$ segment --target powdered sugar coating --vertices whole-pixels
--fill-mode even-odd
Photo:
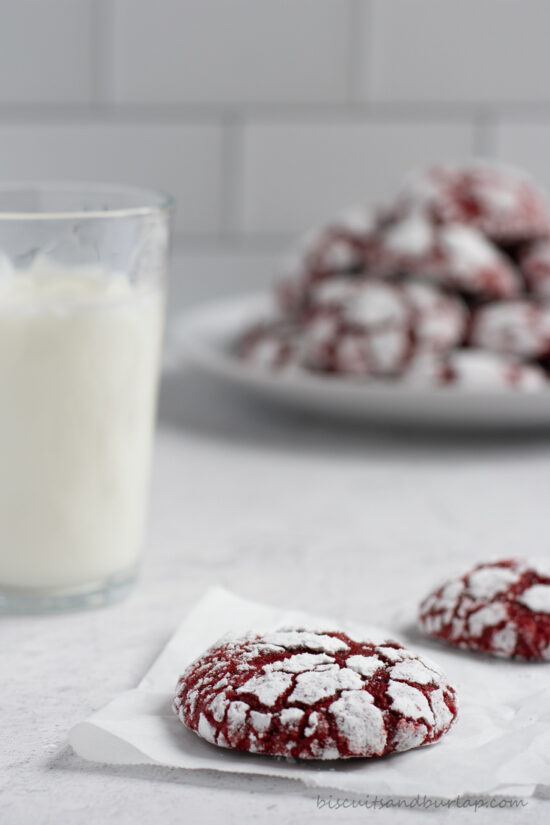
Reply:
[[[477,637],[481,636],[484,630],[495,626],[506,620],[508,615],[506,605],[499,601],[485,605],[469,614],[468,621],[468,628],[470,633],[473,637]]]
[[[475,161],[464,165],[452,164],[440,164],[412,173],[406,181],[399,200],[410,208],[423,210],[443,223],[457,222],[473,227],[488,237],[502,243],[514,243],[550,235],[550,215],[548,205],[542,193],[524,173],[514,168],[488,161]]]
[[[244,333],[239,344],[239,356],[258,369],[300,374],[304,371],[362,379],[402,380],[408,385],[454,387],[472,392],[502,390],[539,391],[547,387],[550,370],[550,211],[541,193],[523,172],[484,160],[457,164],[438,164],[411,175],[395,201],[384,208],[355,207],[327,224],[306,233],[283,265],[284,277],[278,288],[279,316]]]
[[[311,308],[304,322],[303,333],[303,349],[305,365],[311,369],[346,374],[382,376],[399,374],[408,359],[411,344],[410,337],[411,311],[403,292],[396,285],[369,279],[347,279],[340,277],[324,281],[310,296]]]
[[[458,223],[441,224],[433,220],[428,213],[414,210],[400,214],[377,235],[377,243],[371,243],[371,267],[373,272],[388,277],[403,274],[430,280],[442,286],[475,296],[499,298],[513,297],[519,293],[520,287],[519,273],[511,261],[488,239],[474,227]]]
[[[337,728],[352,756],[380,756],[385,752],[387,741],[387,734],[382,711],[374,705],[374,700],[371,694],[363,690],[351,690],[342,692],[339,698],[329,706],[329,714],[333,717]]]
[[[440,352],[459,345],[464,336],[468,319],[468,311],[461,298],[444,291],[431,284],[421,281],[408,280],[402,284],[407,300],[413,311],[413,331],[416,353],[425,352]]]
[[[388,686],[387,692],[391,699],[391,704],[392,708],[405,717],[415,720],[421,720],[425,722],[430,726],[434,724],[434,716],[431,707],[423,693],[411,685],[397,681],[391,680]]]
[[[314,632],[300,629],[301,630],[284,630],[263,634],[263,641],[269,644],[284,648],[288,650],[302,650],[323,652],[324,656],[347,650],[348,646],[345,640],[333,634],[327,634]]]
[[[515,274],[510,276],[510,287],[502,285],[492,287],[490,280],[491,269],[499,265],[505,273],[504,261],[482,234],[467,226],[456,223],[452,223],[441,228],[439,234],[439,241],[450,263],[450,267],[453,279],[458,286],[473,293],[494,291],[500,293],[516,289],[512,282],[516,280]]]
[[[331,224],[311,230],[301,237],[292,251],[283,261],[281,277],[277,291],[280,304],[285,311],[293,312],[307,305],[311,289],[334,275],[351,275],[364,272],[369,269],[372,256],[377,244],[377,236],[380,219],[377,211],[362,207],[354,207],[336,218]]]
[[[286,371],[294,367],[300,359],[299,352],[299,339],[295,325],[279,318],[256,324],[244,334],[238,345],[238,353],[240,358],[255,368],[263,370],[271,370]]]
[[[481,567],[470,574],[468,582],[468,587],[470,595],[477,601],[489,600],[502,593],[507,589],[507,587],[517,581],[517,571],[508,567]]]
[[[550,614],[550,584],[535,584],[526,590],[518,597],[518,601],[526,606],[534,612],[541,613]]]
[[[456,693],[438,667],[391,641],[379,646],[369,641],[358,641],[337,631],[317,632],[297,628],[221,641],[188,667],[178,683],[174,709],[181,721],[211,743],[240,750],[310,759],[327,759],[382,755],[434,742],[448,730],[456,715]]]
[[[437,352],[456,345],[463,338],[467,319],[467,309],[459,297],[449,295],[428,283],[408,281],[395,283],[373,278],[359,278],[351,279],[340,276],[327,279],[312,290],[310,297],[310,309],[304,321],[302,335],[302,352],[304,366],[320,371],[373,376],[391,376],[401,374],[415,353],[427,351]]]
[[[416,260],[422,259],[430,254],[434,241],[434,225],[423,212],[416,210],[390,224],[384,233],[384,243],[387,250],[397,256],[403,256]]]
[[[426,633],[456,646],[486,652],[504,658],[547,660],[550,642],[550,572],[543,566],[516,559],[507,559],[479,565],[464,575],[447,583],[429,595],[420,606],[419,625]]]
[[[472,345],[525,358],[539,358],[550,354],[550,302],[546,305],[529,300],[521,300],[488,304],[480,308],[474,316],[471,337]]]
[[[465,390],[516,390],[526,392],[537,392],[548,384],[545,372],[538,365],[525,363],[513,356],[473,348],[471,349],[452,350],[441,353],[421,353],[410,362],[405,378],[411,385],[426,386],[453,386]]]
[[[237,689],[236,693],[244,693],[255,696],[261,704],[271,708],[276,702],[287,690],[292,683],[292,675],[282,672],[272,672],[268,673],[261,673],[252,677]]]

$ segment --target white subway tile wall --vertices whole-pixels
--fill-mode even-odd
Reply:
[[[93,90],[93,44],[91,35],[93,28],[93,10],[91,0],[2,0],[0,7],[0,103],[15,104],[71,103],[87,105],[91,103]]]
[[[345,206],[364,203],[376,204],[392,195],[402,178],[411,168],[438,156],[457,158],[470,155],[474,148],[474,126],[466,122],[420,122],[403,119],[380,122],[375,118],[340,122],[296,122],[248,123],[244,137],[243,230],[248,233],[263,232],[297,233],[303,228],[305,215],[308,221],[318,222],[328,219]]]
[[[550,49],[550,2],[544,0],[168,0],[0,0],[0,178],[110,179],[169,189],[178,199],[171,312],[199,300],[269,285],[280,256],[297,233],[351,204],[389,198],[405,170],[425,161],[484,154],[528,167],[550,191]]]
[[[113,81],[113,96],[116,101],[144,103],[222,103],[331,101],[346,99],[348,91],[348,57],[350,45],[350,4],[339,0],[158,0],[152,2],[137,2],[133,0],[114,0],[114,45],[116,57]]]
[[[220,202],[222,147],[221,127],[216,124],[159,123],[152,120],[136,120],[129,123],[99,122],[94,118],[88,122],[28,122],[13,124],[0,123],[0,178],[68,179],[110,181],[155,187],[169,191],[178,199],[176,230],[178,234],[193,233],[215,236],[221,229],[221,213]]]
[[[273,287],[274,277],[279,265],[279,255],[274,251],[260,251],[246,247],[239,250],[232,248],[219,248],[211,251],[202,249],[196,251],[177,248],[173,252],[168,308],[168,314],[170,318],[174,317],[180,310],[196,302],[206,301],[214,297],[224,298],[233,296],[237,289],[241,292],[265,292]]]
[[[497,157],[502,160],[524,167],[539,181],[546,191],[550,193],[550,117],[527,120],[504,119],[496,125],[495,137],[495,149]]]
[[[409,101],[466,102],[550,101],[548,78],[550,74],[550,51],[547,46],[550,33],[550,3],[546,0],[373,0],[372,24],[374,28],[371,52],[363,55],[363,89],[377,100]]]

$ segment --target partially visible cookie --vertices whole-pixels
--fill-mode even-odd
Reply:
[[[362,207],[356,207],[338,216],[331,224],[316,228],[304,234],[283,261],[281,275],[276,291],[281,308],[288,313],[298,313],[308,308],[311,291],[328,278],[335,276],[347,276],[351,278],[370,270],[373,254],[378,245],[378,230],[382,217],[376,210]]]
[[[496,299],[513,297],[519,293],[521,284],[520,276],[512,260],[474,226],[457,222],[441,224],[433,220],[428,213],[417,209],[391,220],[379,235],[376,250],[371,256],[373,270],[387,277],[401,274],[431,280],[439,285],[468,295]]]
[[[425,210],[434,218],[445,223],[456,222],[471,226],[498,243],[509,244],[550,236],[550,210],[542,192],[522,171],[502,164],[484,161],[476,161],[465,164],[445,164],[435,165],[411,174],[405,184],[399,200],[411,208]]]
[[[526,358],[540,358],[550,355],[550,303],[543,304],[529,299],[490,303],[478,309],[473,316],[471,335],[471,342],[473,346]]]
[[[465,305],[458,296],[448,294],[429,283],[418,281],[393,282],[370,277],[349,278],[339,276],[324,280],[310,294],[310,308],[303,321],[302,338],[302,353],[304,365],[312,370],[347,375],[378,377],[396,376],[403,373],[412,357],[419,352],[439,352],[459,344],[465,332],[468,314]]]
[[[250,366],[265,370],[285,370],[296,365],[299,359],[298,352],[299,348],[297,332],[293,324],[283,319],[276,318],[255,325],[244,334],[239,342],[237,348],[239,357]]]
[[[290,628],[228,640],[222,640],[189,666],[178,682],[174,710],[182,722],[201,737],[218,746],[255,753],[310,759],[330,759],[379,756],[435,742],[449,729],[457,713],[455,689],[436,665],[392,641],[376,644],[368,640],[358,641],[341,632]]]
[[[402,372],[413,351],[412,328],[412,310],[402,289],[397,285],[367,278],[347,279],[343,276],[326,280],[310,296],[311,307],[304,319],[302,335],[304,364],[311,370],[347,375],[383,377],[397,375]]]
[[[404,377],[409,384],[427,387],[432,386],[454,386],[458,389],[476,391],[515,390],[528,392],[537,391],[547,386],[548,380],[545,371],[536,364],[525,363],[516,356],[478,349],[454,349],[446,352],[424,352],[412,360]]]
[[[548,300],[550,299],[550,240],[539,240],[524,247],[519,254],[519,266],[523,275],[528,290],[538,297]]]
[[[419,625],[425,633],[455,646],[507,658],[550,661],[550,566],[516,559],[504,560],[480,564],[462,576],[452,579],[429,595],[420,606]]]

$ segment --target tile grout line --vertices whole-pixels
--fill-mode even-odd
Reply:
[[[481,109],[487,116],[496,117],[504,116],[518,120],[548,120],[550,116],[550,102],[528,103],[511,102],[498,104],[461,103],[400,101],[390,102],[356,100],[345,103],[324,103],[282,104],[244,103],[236,105],[221,104],[134,104],[114,103],[105,98],[89,104],[0,103],[0,118],[19,122],[59,121],[65,119],[77,119],[83,122],[101,119],[111,122],[136,122],[147,120],[168,124],[179,122],[208,122],[234,119],[243,121],[250,117],[260,121],[274,120],[292,123],[298,120],[307,123],[323,122],[329,119],[340,122],[361,121],[409,121],[427,120],[452,121],[478,117]],[[98,76],[94,82],[95,94],[108,95],[103,85],[105,81]],[[100,72],[96,66],[97,75],[107,71],[106,60]]]

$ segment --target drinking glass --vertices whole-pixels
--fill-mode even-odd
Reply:
[[[142,547],[162,337],[172,198],[160,193],[110,184],[25,183],[0,185],[0,610],[6,612],[69,609],[105,604],[122,598],[136,579]]]

